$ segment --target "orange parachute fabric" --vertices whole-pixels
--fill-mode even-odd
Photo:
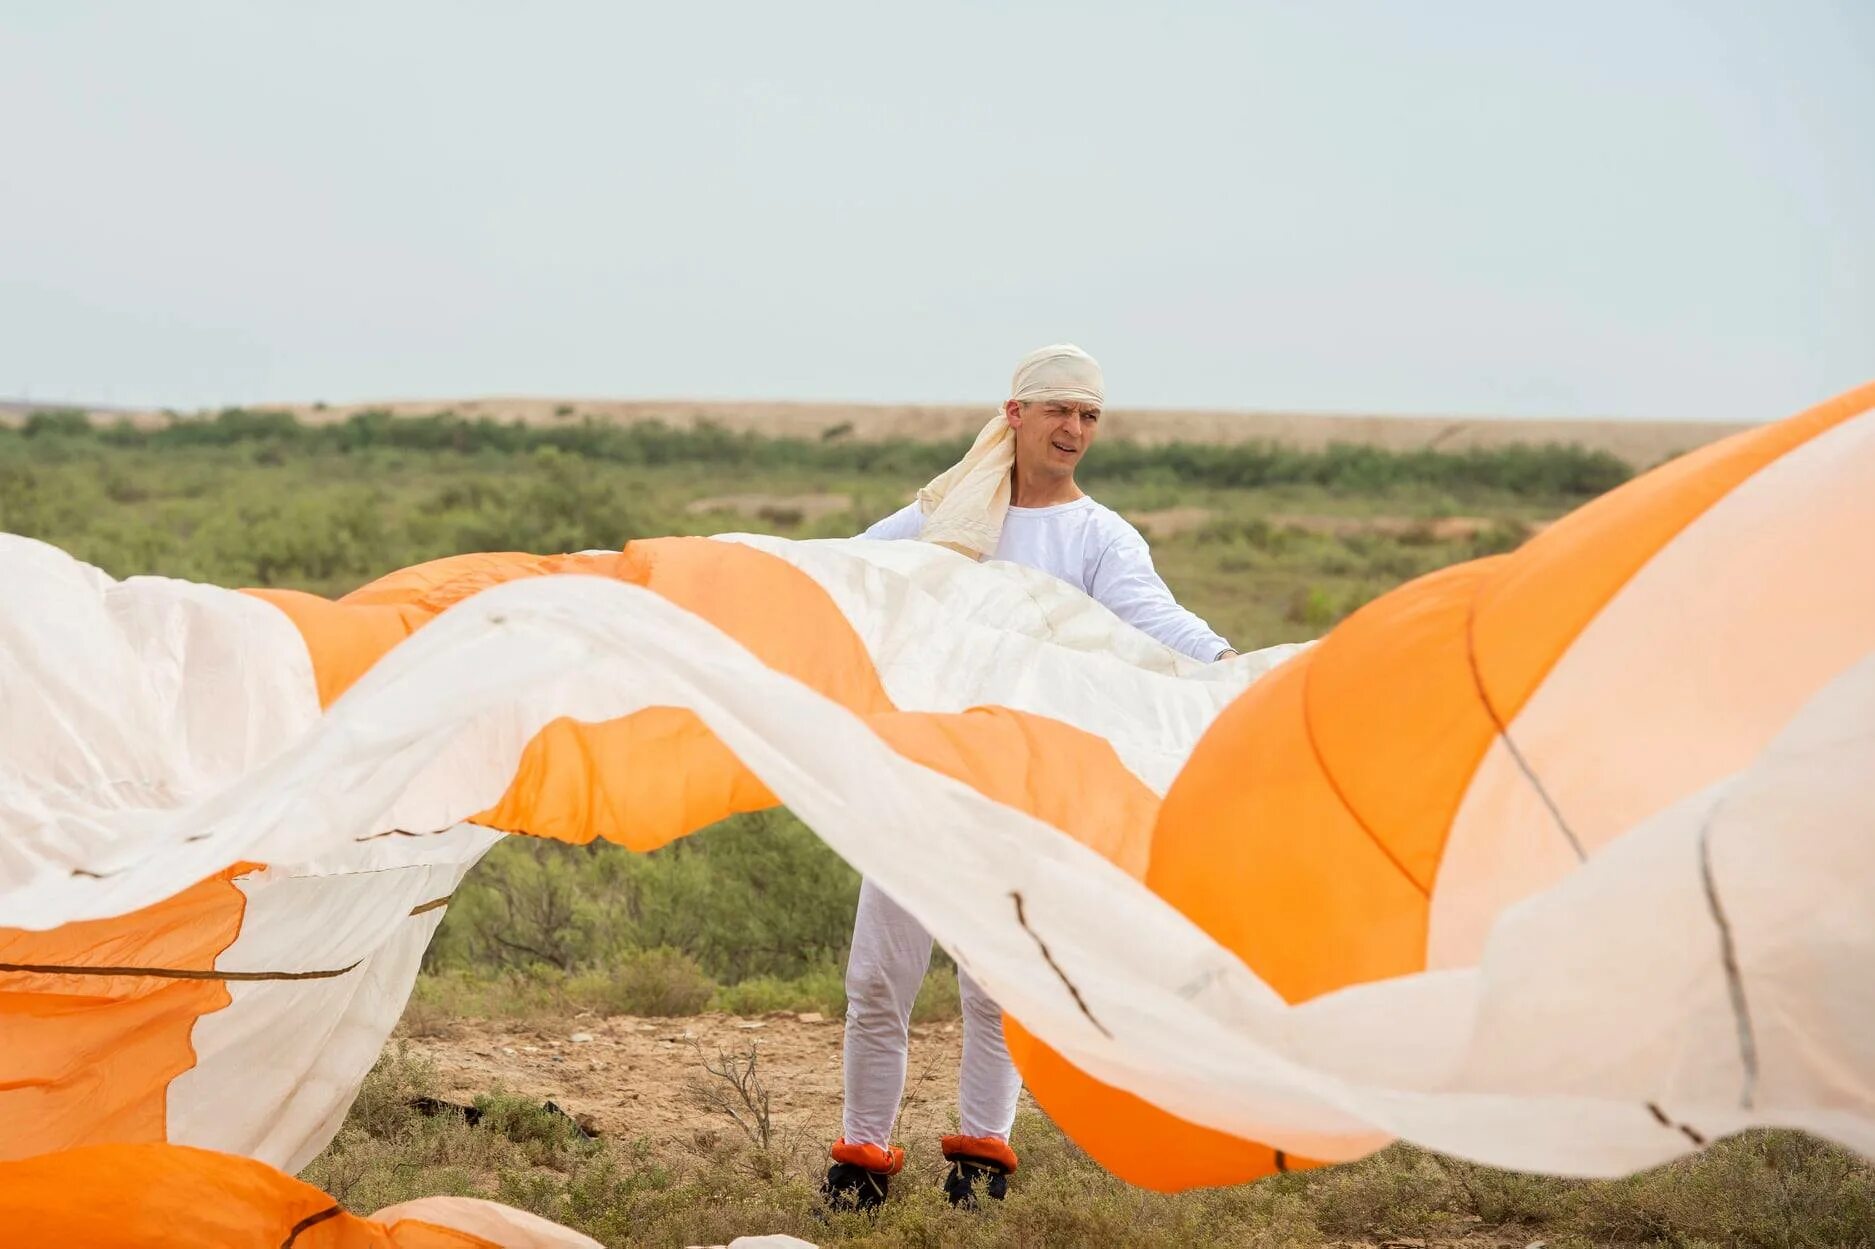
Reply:
[[[203,1249],[208,1246],[296,1249],[504,1249],[500,1242],[411,1218],[386,1225],[348,1212],[326,1193],[252,1159],[171,1145],[97,1145],[0,1164],[0,1204],[8,1243],[69,1249]]]
[[[1576,818],[1576,807],[1546,785],[1549,758],[1517,749],[1517,720],[1561,658],[1649,563],[1691,564],[1695,578],[1734,579],[1731,654],[1778,656],[1751,671],[1752,697],[1725,719],[1698,723],[1698,701],[1670,737],[1643,732],[1587,778],[1597,788],[1619,775],[1655,781],[1647,810],[1718,779],[1763,746],[1819,685],[1875,645],[1875,514],[1868,502],[1875,472],[1870,440],[1810,459],[1768,510],[1757,563],[1839,571],[1841,591],[1828,602],[1779,602],[1780,611],[1749,612],[1763,585],[1734,546],[1732,566],[1668,550],[1755,474],[1858,417],[1866,428],[1875,390],[1870,385],[1786,421],[1739,434],[1641,476],[1560,520],[1513,553],[1435,572],[1376,600],[1234,703],[1215,722],[1165,799],[1145,882],[1240,957],[1290,1002],[1434,966],[1428,938],[1452,826],[1480,781],[1502,786],[1504,776],[1478,774],[1491,744],[1510,754],[1525,800],[1540,803],[1553,836],[1547,876],[1561,875],[1625,828]],[[1124,1132],[1137,1155],[1129,1177],[1156,1187],[1181,1187],[1194,1164],[1183,1125],[1160,1122],[1120,1094],[1084,1111]],[[1631,658],[1616,670],[1630,684],[1650,685],[1648,670],[1674,666],[1688,629],[1712,624],[1653,615],[1633,621],[1635,635],[1608,640]],[[1268,1173],[1267,1161],[1253,1154],[1237,1166],[1211,1168],[1211,1182],[1236,1182]],[[1705,693],[1738,683],[1737,673],[1712,672]],[[1583,699],[1618,701],[1615,689],[1584,690]],[[1583,717],[1581,731],[1606,731],[1596,718]],[[1564,765],[1578,769],[1579,743]],[[1466,851],[1490,861],[1493,847]]]

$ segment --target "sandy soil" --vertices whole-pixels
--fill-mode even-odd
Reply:
[[[1291,528],[1309,532],[1345,537],[1368,533],[1396,536],[1419,532],[1436,541],[1465,540],[1487,531],[1501,522],[1488,517],[1457,516],[1433,518],[1405,516],[1381,516],[1361,517],[1291,514],[1271,514],[1266,520],[1274,528]],[[1546,527],[1549,522],[1526,522],[1526,528],[1533,533]]]
[[[820,1150],[839,1136],[841,1096],[841,1020],[813,1015],[776,1014],[761,1018],[709,1015],[672,1019],[649,1019],[626,1016],[575,1019],[563,1028],[548,1030],[477,1021],[452,1021],[440,1035],[406,1038],[411,1053],[435,1066],[440,1097],[463,1104],[497,1089],[553,1102],[602,1136],[688,1142],[699,1132],[738,1133],[738,1127],[719,1112],[699,1106],[692,1081],[728,1089],[704,1071],[704,1059],[720,1064],[720,1052],[738,1055],[755,1046],[758,1074],[769,1093],[774,1131]],[[960,1021],[913,1026],[905,1103],[901,1111],[899,1139],[922,1141],[934,1153],[937,1136],[955,1130],[955,1104],[962,1037]]]
[[[803,520],[812,521],[851,510],[854,498],[847,494],[824,492],[795,495],[747,494],[716,496],[694,500],[685,506],[685,513],[693,515],[724,512],[761,519],[797,523]]]
[[[1156,541],[1199,529],[1211,520],[1214,514],[1212,509],[1195,506],[1181,506],[1164,509],[1131,513],[1128,518],[1148,539]]]
[[[1338,441],[1366,443],[1397,449],[1432,447],[1455,449],[1516,443],[1569,442],[1606,450],[1643,468],[1742,428],[1736,424],[1684,421],[1492,419],[1373,415],[1338,415],[1269,411],[1157,410],[1115,408],[1104,425],[1102,434],[1150,444],[1177,441],[1224,444],[1262,440],[1314,448]],[[940,440],[974,434],[991,415],[995,405],[892,405],[513,397],[456,398],[443,398],[332,405],[289,403],[254,405],[292,412],[311,422],[339,421],[364,408],[381,408],[400,414],[425,414],[448,408],[462,415],[551,425],[591,418],[622,423],[657,419],[682,428],[709,421],[731,429],[810,438]],[[96,414],[103,420],[161,421],[160,413],[123,410]],[[0,411],[0,420],[19,420],[22,413]]]
[[[1369,533],[1393,536],[1420,533],[1435,541],[1465,540],[1486,532],[1502,522],[1488,517],[1460,516],[1430,518],[1407,516],[1346,516],[1299,514],[1271,514],[1265,518],[1270,527],[1346,537]],[[1214,517],[1214,510],[1202,507],[1187,506],[1128,514],[1128,518],[1150,539],[1158,540],[1201,529]],[[1524,522],[1530,532],[1540,531],[1551,522]]]

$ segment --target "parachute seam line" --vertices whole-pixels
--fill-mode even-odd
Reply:
[[[335,978],[351,972],[362,964],[362,959],[342,968],[299,972],[254,972],[127,966],[91,966],[19,963],[0,963],[0,972],[107,977],[145,977],[167,979],[252,982],[257,981],[291,981]]]
[[[1341,788],[1327,762],[1316,738],[1310,697],[1315,665],[1311,663],[1304,671],[1301,695],[1305,737],[1318,768],[1333,794],[1361,830],[1381,853],[1421,895],[1430,900],[1430,891],[1368,824]]]
[[[429,830],[417,831],[400,828],[395,828],[374,834],[370,834],[354,838],[354,842],[363,842],[395,836],[416,837],[438,836],[450,832],[457,825],[452,825],[441,828]]]
[[[336,1203],[330,1207],[303,1218],[291,1228],[287,1237],[282,1243],[281,1249],[291,1249],[301,1233],[320,1223],[338,1216],[343,1208]]]
[[[1047,964],[1068,990],[1079,1010],[1102,1035],[1112,1041],[1113,1035],[1093,1014],[1078,989],[1057,963],[1046,944],[1028,923],[1025,913],[1023,897],[1019,891],[1011,890],[1010,895],[1014,902],[1017,921],[1022,928],[1034,941]]]
[[[1510,735],[1508,725],[1496,707],[1483,680],[1477,659],[1476,624],[1478,601],[1485,584],[1482,580],[1474,590],[1467,608],[1465,633],[1467,662],[1478,697],[1496,732],[1519,770],[1542,802],[1555,824],[1580,862],[1586,862],[1587,856],[1582,844],[1565,819],[1556,803]]]
[[[1507,727],[1499,725],[1499,736],[1518,768],[1542,801],[1551,816],[1556,827],[1563,835],[1579,862],[1586,862],[1588,857],[1582,844],[1564,818],[1559,808],[1510,735]]]
[[[1745,1075],[1740,1098],[1741,1109],[1753,1109],[1759,1065],[1755,1036],[1738,959],[1734,933],[1719,897],[1712,865],[1709,836],[1718,810],[1716,806],[1702,824],[1698,838],[1700,871],[1708,908],[1718,932],[1721,959],[1737,1031],[1740,1060]]]

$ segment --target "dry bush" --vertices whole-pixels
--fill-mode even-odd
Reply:
[[[769,1094],[759,1074],[760,1043],[751,1040],[743,1052],[735,1054],[719,1048],[714,1062],[704,1055],[700,1042],[691,1041],[705,1076],[692,1076],[686,1084],[692,1103],[704,1111],[726,1117],[736,1124],[756,1148],[766,1153],[774,1140]]]

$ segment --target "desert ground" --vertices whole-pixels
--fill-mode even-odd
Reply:
[[[428,1035],[412,1035],[407,1020],[405,1039],[411,1055],[434,1068],[439,1098],[463,1105],[494,1089],[557,1105],[596,1136],[617,1139],[648,1137],[658,1146],[687,1145],[699,1132],[738,1131],[725,1111],[702,1100],[701,1091],[723,1087],[705,1070],[705,1061],[720,1066],[723,1054],[744,1061],[753,1052],[758,1077],[770,1096],[771,1125],[776,1135],[806,1137],[818,1149],[840,1136],[842,1020],[822,1013],[773,1011],[757,1018],[713,1013],[671,1019],[625,1015],[575,1017],[570,1023],[449,1020]],[[954,1114],[962,1039],[961,1020],[913,1024],[900,1136],[934,1153],[938,1136],[956,1130]]]

